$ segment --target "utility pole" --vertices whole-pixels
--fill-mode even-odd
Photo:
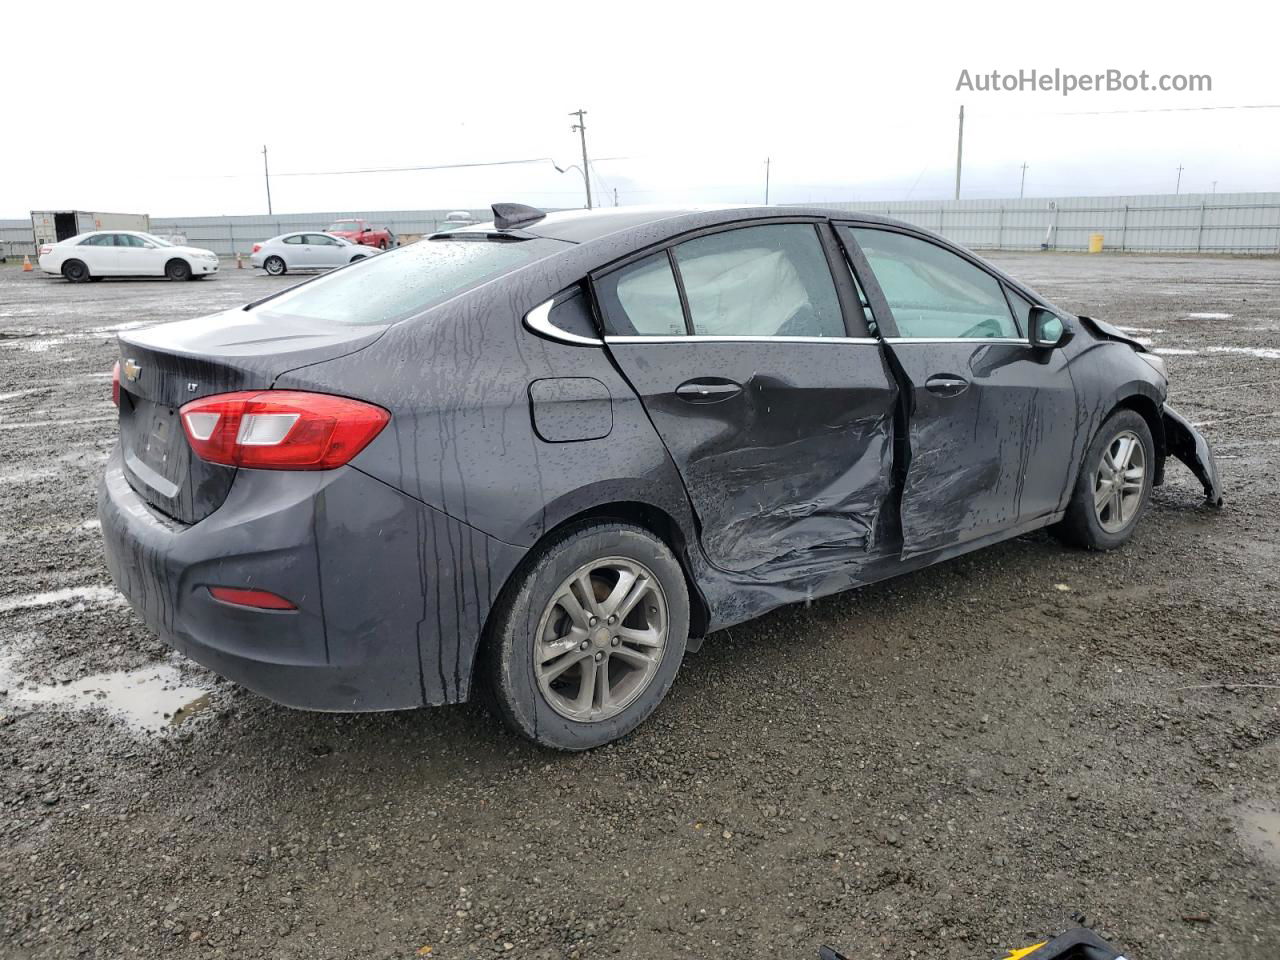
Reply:
[[[266,185],[266,191],[268,206],[268,212],[270,216],[273,212],[272,207],[269,176],[268,161],[268,154],[267,147],[265,144],[262,150],[264,161],[264,174]]]
[[[1212,183],[1212,189],[1211,191],[1212,195],[1216,195],[1216,185],[1218,181],[1215,179]]]
[[[964,106],[960,105],[957,148],[955,192],[955,199],[959,200],[960,194],[962,162],[963,132],[964,120]]]
[[[1182,174],[1185,168],[1180,164],[1177,168],[1177,180],[1175,188],[1175,195],[1178,195],[1180,191],[1180,183]]]
[[[1024,198],[1025,180],[1026,172],[1028,168],[1028,164],[1025,161],[1021,166],[1021,181],[1020,186],[1019,199]]]
[[[571,131],[580,133],[582,156],[582,162],[584,181],[586,193],[586,209],[592,209],[592,202],[587,149],[585,138],[585,125],[584,118],[587,111],[580,109],[569,114],[578,118],[578,122],[571,127]]]
[[[619,206],[618,195],[618,188],[613,188],[613,193],[614,205],[615,207]]]
[[[771,159],[767,157],[765,162],[766,168],[766,172],[764,198],[764,203],[767,207],[769,203],[770,177],[770,173]]]

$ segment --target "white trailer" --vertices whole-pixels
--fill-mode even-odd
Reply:
[[[39,250],[42,245],[56,243],[85,232],[116,229],[150,232],[150,218],[148,214],[111,213],[69,210],[65,211],[32,211],[31,216],[35,249]]]

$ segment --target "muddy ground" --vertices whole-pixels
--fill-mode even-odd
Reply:
[[[1070,926],[1079,914],[1136,960],[1280,957],[1280,335],[1280,260],[1004,254],[993,259],[1065,306],[1135,329],[1168,357],[1172,399],[1216,445],[1228,505],[1219,513],[1201,507],[1199,485],[1177,464],[1130,546],[1107,556],[1065,550],[1045,535],[1030,536],[894,581],[716,634],[689,660],[659,714],[624,743],[585,755],[550,755],[511,737],[479,706],[372,716],[309,715],[278,707],[168,655],[109,586],[94,516],[94,484],[115,434],[108,385],[115,330],[237,305],[282,283],[234,268],[207,282],[115,281],[76,286],[0,267],[0,957],[27,958],[182,956],[300,958],[644,957],[811,958],[825,941],[858,958],[990,958]]]

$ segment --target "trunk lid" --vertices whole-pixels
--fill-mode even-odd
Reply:
[[[348,326],[241,308],[210,316],[120,334],[120,437],[126,477],[134,490],[151,506],[179,522],[192,524],[209,515],[224,502],[237,469],[204,461],[193,455],[178,415],[181,407],[193,399],[227,392],[270,388],[281,373],[306,365],[343,356],[368,346],[384,332],[385,325]]]

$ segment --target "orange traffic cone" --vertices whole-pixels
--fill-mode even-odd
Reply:
[[[243,265],[240,253],[236,251],[236,269],[243,269]]]
[[[24,254],[23,263],[23,272],[33,272],[33,267],[31,263],[29,255]]]

